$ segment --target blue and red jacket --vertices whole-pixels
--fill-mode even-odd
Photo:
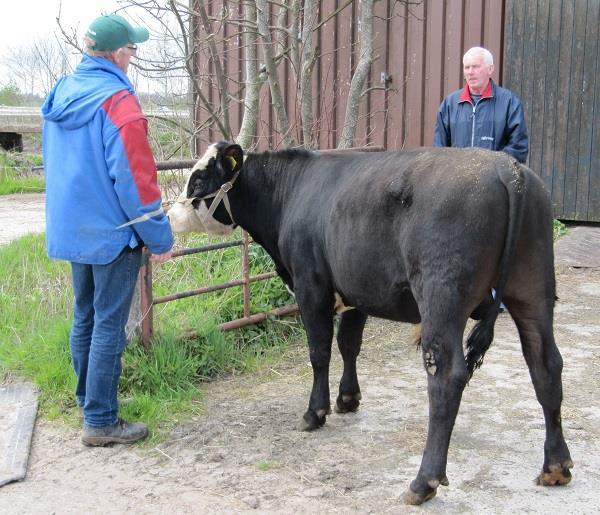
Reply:
[[[132,85],[125,73],[107,59],[85,55],[73,74],[60,79],[48,96],[42,108],[44,121],[43,134],[43,157],[46,176],[46,244],[49,257],[87,264],[106,264],[114,260],[126,246],[133,248],[144,243],[154,254],[164,253],[172,247],[173,237],[168,220],[161,208],[162,201],[157,182],[156,166],[147,138],[147,124]]]
[[[462,89],[448,95],[440,105],[437,115],[433,143],[436,147],[477,147],[506,152],[522,163],[526,161],[528,153],[528,135],[522,105],[518,97],[509,90],[495,85],[491,80],[479,100],[475,103],[472,99],[467,85]]]

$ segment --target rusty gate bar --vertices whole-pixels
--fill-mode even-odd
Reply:
[[[141,334],[142,344],[147,348],[153,335],[153,308],[152,275],[152,264],[149,258],[151,253],[147,247],[143,247],[142,256],[142,265],[139,272],[140,295],[141,327]]]
[[[239,319],[223,323],[218,326],[220,330],[227,331],[258,323],[265,320],[270,316],[283,316],[297,312],[299,308],[297,304],[289,305],[273,309],[266,312],[258,313]]]
[[[191,169],[195,165],[198,160],[196,159],[190,159],[186,160],[176,160],[160,161],[156,162],[157,169],[162,171],[166,170],[185,169]]]
[[[243,296],[243,314],[244,318],[248,318],[250,315],[250,286],[249,263],[249,238],[247,232],[243,230],[243,237],[244,243],[242,249],[242,268],[243,284],[242,288]]]
[[[246,278],[233,280],[208,286],[198,288],[182,292],[175,293],[152,299],[154,305],[188,297],[212,292],[237,286],[244,286],[248,284],[272,278],[277,276],[276,272],[268,272],[254,276],[251,276]]]
[[[172,257],[178,257],[207,251],[216,250],[237,246],[244,244],[244,240],[234,240],[234,241],[208,245],[199,247],[194,247],[173,251]]]

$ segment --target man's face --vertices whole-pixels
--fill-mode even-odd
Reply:
[[[130,44],[118,49],[113,52],[113,62],[125,73],[127,73],[129,65],[131,58],[135,56],[137,52],[137,45],[131,44]]]
[[[482,94],[485,89],[494,70],[494,65],[485,65],[483,55],[479,54],[472,54],[464,57],[463,60],[463,71],[465,79],[469,87],[471,93],[476,94]]]

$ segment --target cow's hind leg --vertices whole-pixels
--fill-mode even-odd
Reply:
[[[569,483],[571,479],[570,469],[573,465],[568,448],[563,436],[561,418],[562,388],[561,377],[563,361],[554,339],[552,325],[553,298],[545,302],[540,300],[529,303],[525,303],[516,301],[509,306],[509,310],[515,321],[519,332],[524,356],[528,366],[537,398],[543,409],[546,431],[546,438],[544,446],[544,461],[542,470],[537,479],[538,484],[546,486],[563,485]]]
[[[353,412],[357,410],[359,406],[361,397],[360,389],[357,376],[356,363],[357,357],[360,351],[362,340],[363,330],[367,319],[367,315],[355,309],[342,313],[337,336],[338,346],[343,359],[344,367],[342,376],[339,387],[339,394],[336,401],[335,411],[339,413]]]
[[[449,485],[446,473],[447,455],[451,435],[468,375],[462,347],[462,337],[466,320],[461,324],[456,321],[460,318],[457,316],[452,323],[453,317],[440,317],[435,321],[429,317],[423,318],[421,340],[424,365],[427,372],[429,404],[429,420],[427,440],[419,472],[404,497],[406,504],[421,504],[435,496],[439,485]]]

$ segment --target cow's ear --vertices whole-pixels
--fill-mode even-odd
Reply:
[[[232,144],[223,151],[221,159],[222,164],[225,170],[229,170],[233,173],[237,172],[241,167],[243,163],[243,151],[241,147],[236,144]]]

